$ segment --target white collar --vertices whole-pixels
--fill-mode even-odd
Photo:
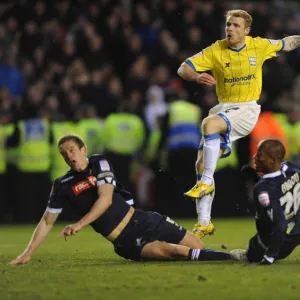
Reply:
[[[262,176],[262,178],[265,178],[263,179],[268,178],[273,178],[281,175],[282,174],[281,171],[277,171],[275,172],[269,173]]]

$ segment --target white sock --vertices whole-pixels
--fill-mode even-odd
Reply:
[[[220,139],[218,136],[218,138],[206,140],[204,142],[203,152],[204,172],[203,170],[201,181],[205,183],[206,184],[211,185],[213,181],[213,177],[216,167],[219,155],[220,149]]]
[[[208,226],[210,222],[211,218],[211,213],[212,203],[214,199],[215,193],[214,191],[212,194],[213,195],[207,195],[200,199],[196,199],[196,209],[198,216],[198,224],[205,225],[203,226]]]

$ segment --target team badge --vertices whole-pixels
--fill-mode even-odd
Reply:
[[[102,171],[109,171],[110,169],[110,167],[107,160],[100,160],[99,163],[100,167]]]
[[[263,191],[265,192],[261,192],[258,196],[259,203],[263,206],[266,207],[270,204],[270,200],[268,192],[267,192]]]
[[[252,56],[251,55],[249,59],[250,61],[250,65],[252,66],[256,66],[256,57]]]

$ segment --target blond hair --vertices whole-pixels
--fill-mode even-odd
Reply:
[[[251,27],[252,23],[252,19],[251,15],[244,10],[236,9],[238,10],[230,10],[226,12],[225,16],[226,20],[230,17],[239,17],[244,19],[245,21],[245,27]]]

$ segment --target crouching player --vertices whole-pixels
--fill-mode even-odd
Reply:
[[[58,143],[58,148],[66,163],[70,166],[70,170],[63,176],[55,180],[46,210],[35,230],[31,239],[24,252],[9,263],[14,264],[24,264],[29,262],[32,254],[45,240],[58,216],[61,212],[66,201],[68,201],[70,205],[78,214],[81,218],[77,223],[66,226],[61,234],[65,239],[74,235],[86,226],[91,225],[95,231],[101,234],[114,245],[115,252],[122,257],[133,260],[227,260],[232,258],[230,253],[205,250],[203,242],[190,232],[167,217],[155,212],[148,212],[131,207],[133,200],[131,194],[125,190],[121,184],[117,182],[111,164],[101,155],[86,156],[86,147],[83,140],[79,136],[71,134],[62,137]]]
[[[258,146],[257,152],[254,158],[255,170],[248,167],[243,169],[247,174],[251,174],[253,179],[258,181],[254,186],[252,207],[255,213],[256,226],[257,232],[255,236],[250,239],[248,249],[246,250],[236,249],[231,252],[236,259],[264,265],[269,265],[273,263],[277,260],[283,259],[290,255],[292,252],[300,243],[300,168],[289,162],[283,162],[285,154],[285,148],[279,140],[269,139],[261,142]],[[261,178],[255,172],[260,172],[264,174]]]

